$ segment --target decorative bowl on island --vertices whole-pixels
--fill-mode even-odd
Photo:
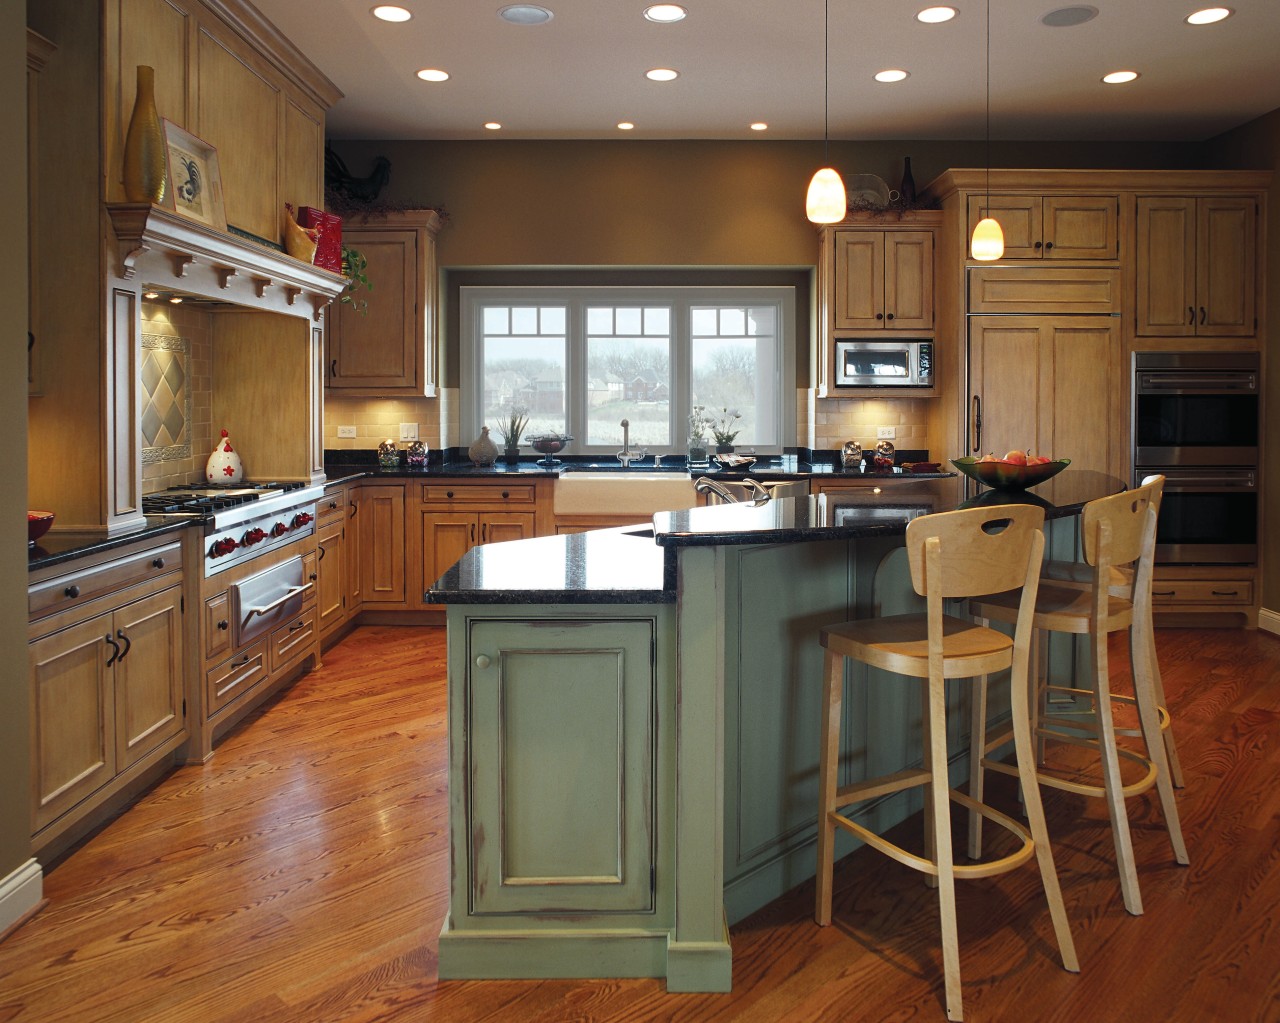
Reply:
[[[982,461],[970,456],[950,460],[956,469],[964,475],[993,489],[1008,491],[1019,491],[1046,481],[1070,464],[1070,459],[1058,459],[1036,464],[1023,464],[998,459]]]
[[[567,435],[552,433],[527,437],[526,440],[537,452],[548,455],[558,454],[573,438]]]
[[[55,518],[55,512],[40,510],[28,510],[28,535],[29,545],[34,545],[50,528]]]

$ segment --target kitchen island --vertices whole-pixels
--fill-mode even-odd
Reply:
[[[1123,489],[1118,479],[1069,470],[1035,491],[1013,496],[989,491],[967,501],[962,479],[902,480],[849,493],[660,513],[646,526],[480,546],[465,555],[425,596],[448,605],[451,871],[450,913],[439,936],[441,978],[663,976],[670,991],[717,991],[731,988],[732,960],[727,927],[812,876],[822,659],[816,632],[827,623],[921,609],[910,584],[901,537],[910,518],[965,505],[1025,501],[1045,505],[1054,557],[1073,556],[1075,515],[1084,502]],[[847,694],[841,784],[918,763],[919,705],[912,688],[876,679],[874,669],[850,665],[860,680]],[[918,808],[918,791],[871,803],[856,815],[874,829],[888,828]],[[952,750],[966,746],[956,713]],[[963,777],[965,757],[953,752],[955,778]]]

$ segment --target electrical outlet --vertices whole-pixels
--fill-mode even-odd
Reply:
[[[400,423],[400,428],[399,439],[402,441],[414,441],[418,440],[418,423]]]
[[[887,439],[891,440],[896,438],[896,428],[892,427],[882,427],[877,427],[877,439]]]
[[[354,439],[357,435],[357,428],[353,425],[341,425],[337,427],[337,436],[341,439]]]

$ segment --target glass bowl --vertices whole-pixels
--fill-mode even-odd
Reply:
[[[982,462],[970,456],[950,460],[956,469],[969,478],[997,490],[1013,491],[1022,490],[1048,480],[1070,464],[1070,459],[1058,459],[1034,465],[1023,465],[998,459]]]
[[[549,434],[527,437],[526,441],[539,453],[550,455],[558,453],[573,439],[569,435]]]

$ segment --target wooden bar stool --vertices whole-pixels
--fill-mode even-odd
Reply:
[[[1087,504],[1082,515],[1084,554],[1092,576],[1089,587],[1042,580],[1035,599],[1034,628],[1091,637],[1092,689],[1084,692],[1092,698],[1094,721],[1045,715],[1036,724],[1036,735],[1048,741],[1098,749],[1102,768],[1102,785],[1066,778],[1043,766],[1036,772],[1040,784],[1107,800],[1124,903],[1130,914],[1141,915],[1142,905],[1124,799],[1156,787],[1176,862],[1189,863],[1179,821],[1161,723],[1150,644],[1134,637],[1134,631],[1149,619],[1158,496],[1163,480]],[[1134,698],[1147,755],[1117,746],[1109,678],[1107,635],[1124,628],[1130,631]],[[986,756],[1009,739],[1008,731],[992,736],[985,735],[985,715],[975,711],[973,722],[973,757],[970,791],[980,799],[985,769],[1015,774],[1013,767]],[[1008,592],[970,602],[975,616],[1006,622],[1021,621],[1022,593]],[[1117,581],[1113,569],[1134,564],[1129,594],[1121,597],[1111,592]],[[1142,766],[1143,776],[1126,784],[1120,773],[1121,758]],[[980,821],[972,822],[969,851],[974,854],[981,848]],[[984,704],[980,681],[975,706]]]
[[[1184,788],[1184,779],[1171,726],[1171,716],[1168,711],[1155,646],[1152,601],[1145,601],[1145,613],[1136,618],[1130,634],[1130,657],[1134,657],[1134,643],[1142,643],[1145,647],[1151,674],[1171,781],[1175,788]],[[1093,568],[1086,561],[1047,560],[1043,565],[1041,579],[1087,587],[1092,584]],[[1112,565],[1108,589],[1110,595],[1132,599],[1135,571],[1133,567]],[[1165,476],[1152,474],[1142,480],[1143,487],[1152,486],[1152,502],[1158,517]],[[1134,697],[1112,695],[1113,701],[1134,704]],[[1131,729],[1117,729],[1118,734],[1135,735],[1141,732]]]
[[[1027,701],[1028,650],[1032,615],[1044,543],[1042,510],[1027,504],[933,514],[912,520],[905,533],[913,588],[926,599],[926,613],[853,621],[823,629],[819,635],[826,654],[819,783],[820,788],[815,919],[820,926],[831,922],[835,830],[838,826],[901,863],[935,878],[939,894],[947,1018],[962,1020],[954,879],[984,877],[1009,871],[1036,855],[1063,966],[1074,973],[1079,969],[1050,848],[1035,776]],[[1029,827],[949,787],[945,711],[945,679],[981,676],[1011,667],[1014,737],[1024,790]],[[924,766],[837,788],[845,658],[922,680]],[[926,857],[918,856],[878,835],[839,811],[850,804],[921,786],[925,787]],[[952,800],[1008,829],[1023,841],[1017,852],[986,863],[956,866],[953,858],[949,804]],[[1025,597],[1014,637],[943,613],[943,599],[972,597],[1020,587]]]

